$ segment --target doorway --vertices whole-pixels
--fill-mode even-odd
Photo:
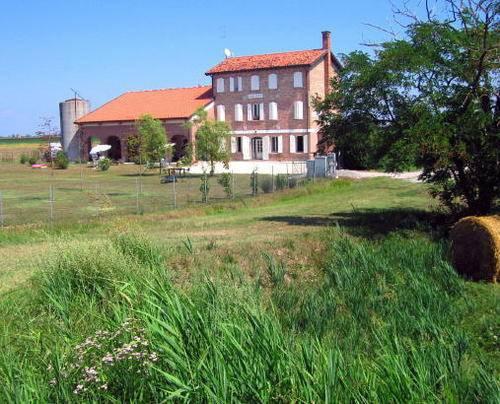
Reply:
[[[256,138],[252,138],[252,151],[253,159],[256,160],[262,160],[263,158],[263,141],[261,137],[254,137]]]
[[[107,140],[107,144],[111,146],[111,148],[108,153],[109,158],[116,161],[121,160],[122,156],[121,149],[121,143],[120,139],[116,136],[110,136]]]

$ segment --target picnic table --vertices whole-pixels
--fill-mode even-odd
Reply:
[[[189,170],[189,168],[181,167],[165,167],[164,170],[166,174],[165,176],[161,177],[161,183],[168,183],[177,182],[177,178],[178,176],[183,177]]]

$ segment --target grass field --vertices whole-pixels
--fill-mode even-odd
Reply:
[[[157,213],[93,218],[86,222],[67,221],[49,226],[41,224],[9,227],[0,232],[0,402],[109,401],[284,402],[493,402],[499,401],[498,286],[466,282],[458,277],[449,264],[446,229],[434,224],[431,201],[423,185],[381,178],[363,181],[325,181],[281,193]]]
[[[99,217],[137,213],[164,212],[174,208],[201,203],[201,194],[200,189],[201,181],[199,176],[188,176],[179,180],[175,187],[175,196],[173,184],[161,184],[158,170],[140,175],[138,165],[122,165],[112,166],[109,171],[101,172],[85,165],[71,165],[67,170],[33,169],[30,166],[12,163],[0,163],[0,191],[3,201],[3,217],[6,225],[73,221],[77,220],[84,221]],[[249,175],[235,175],[234,183],[235,195],[239,197],[245,197],[251,194]],[[215,178],[211,178],[209,197],[210,201],[218,201],[227,197],[222,187]],[[53,190],[53,204],[49,198],[51,186]]]

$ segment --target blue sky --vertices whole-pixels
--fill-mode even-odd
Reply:
[[[237,55],[242,55],[321,47],[321,30],[331,30],[334,53],[344,53],[361,48],[360,43],[381,38],[383,34],[364,24],[369,23],[387,26],[392,24],[391,6],[389,0],[371,0],[331,1],[307,0],[275,1],[271,0],[233,1],[214,0],[210,1],[96,0],[2,0],[0,19],[0,135],[19,133],[33,134],[38,128],[41,117],[54,116],[54,124],[59,125],[58,102],[72,96],[69,88],[75,88],[96,107],[126,91],[196,85],[210,83],[204,72],[223,58],[223,48],[230,48]]]

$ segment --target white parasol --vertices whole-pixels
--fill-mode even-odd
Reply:
[[[92,148],[90,152],[90,154],[95,154],[104,152],[111,149],[111,147],[112,146],[103,144],[101,145],[97,145]]]

